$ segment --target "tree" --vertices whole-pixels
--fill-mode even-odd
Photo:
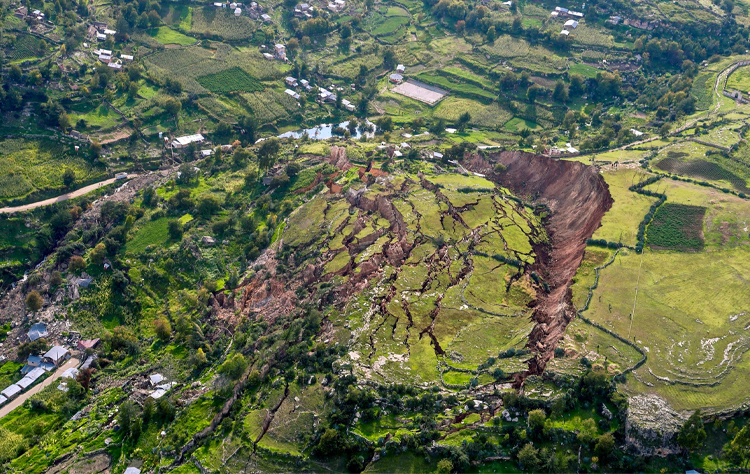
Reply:
[[[271,138],[263,141],[258,151],[259,168],[262,170],[268,170],[275,164],[276,158],[280,150],[280,144],[277,138]]]
[[[183,227],[181,222],[177,219],[173,219],[168,222],[168,234],[172,240],[181,240],[183,233]]]
[[[448,459],[443,459],[438,462],[437,467],[437,471],[435,471],[439,474],[450,474],[453,470],[453,463]]]
[[[727,444],[724,448],[725,453],[730,457],[731,457],[736,464],[742,463],[744,468],[746,468],[749,460],[750,462],[750,425],[745,425],[735,436],[731,442]]]
[[[50,277],[50,281],[49,281],[51,286],[54,287],[60,286],[63,282],[63,280],[62,276],[60,272],[55,270],[56,271],[53,271]]]
[[[396,58],[395,54],[393,50],[389,48],[385,52],[383,56],[383,64],[384,68],[389,70],[394,68],[396,64]]]
[[[533,104],[536,100],[536,98],[537,98],[541,88],[537,85],[536,84],[532,84],[532,85],[528,87],[526,95],[529,102]]]
[[[445,131],[446,126],[445,125],[445,121],[442,119],[438,119],[430,124],[430,126],[429,131],[434,134],[437,135],[441,135],[446,132]]]
[[[487,41],[490,43],[494,43],[495,39],[497,38],[497,34],[495,26],[494,25],[489,27],[486,33]]]
[[[198,213],[204,218],[208,219],[220,209],[220,204],[219,200],[215,197],[211,195],[205,195],[200,198],[198,202],[197,209]]]
[[[223,375],[232,380],[238,380],[247,367],[247,362],[242,354],[238,353],[235,353],[219,366],[218,372]]]
[[[106,246],[100,242],[92,250],[90,256],[91,262],[97,265],[102,265],[103,262],[106,256],[107,252]]]
[[[70,271],[77,274],[86,269],[86,263],[84,259],[80,256],[75,255],[70,258],[69,267]]]
[[[664,123],[659,129],[659,133],[662,138],[666,138],[669,135],[671,126],[668,123]]]
[[[63,185],[67,188],[71,187],[75,182],[76,178],[75,173],[72,169],[68,168],[67,167],[63,173]]]
[[[546,412],[542,409],[536,409],[529,412],[528,417],[528,425],[531,430],[536,432],[540,432],[544,427],[546,419]]]
[[[138,417],[139,415],[136,408],[136,406],[132,401],[127,401],[119,407],[118,418],[118,423],[125,436],[130,435],[136,435],[135,431],[139,431],[140,425],[138,429],[134,430],[136,424],[139,423]]]
[[[603,433],[597,440],[595,447],[595,451],[601,460],[605,460],[608,458],[615,448],[615,441],[614,437],[612,433]]]
[[[569,95],[568,90],[562,80],[558,80],[556,83],[555,88],[553,92],[553,98],[558,101],[563,103],[567,101]]]
[[[28,293],[25,302],[28,309],[34,313],[41,309],[43,305],[43,300],[41,296],[37,290],[33,290]]]
[[[393,130],[393,125],[392,120],[390,116],[382,116],[376,120],[376,125],[380,133],[388,132]]]
[[[180,100],[171,98],[165,102],[164,106],[164,110],[175,118],[175,121],[177,121],[177,116],[182,108],[182,104]]]
[[[704,426],[704,424],[700,416],[700,410],[696,410],[683,425],[678,433],[677,440],[678,445],[689,452],[697,449],[701,447],[707,436]]]
[[[172,333],[172,329],[170,324],[168,320],[160,318],[154,321],[154,328],[156,336],[162,341],[168,341],[171,337]]]
[[[585,91],[586,87],[585,80],[582,75],[576,74],[572,74],[570,77],[569,95],[574,96],[578,96],[582,95]]]
[[[457,129],[461,132],[465,131],[471,119],[471,114],[467,111],[465,112],[459,116],[457,123]]]
[[[539,451],[532,444],[528,443],[518,452],[518,459],[524,470],[531,471],[536,471],[540,464]]]

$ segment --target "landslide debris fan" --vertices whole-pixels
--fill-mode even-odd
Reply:
[[[525,369],[527,337],[533,326],[530,316],[539,291],[544,291],[545,281],[529,269],[537,259],[536,249],[548,240],[541,220],[531,208],[505,190],[480,177],[451,174],[389,177],[368,186],[353,186],[343,195],[318,195],[289,218],[277,256],[281,261],[293,261],[297,272],[285,286],[302,300],[313,294],[315,287],[325,281],[333,287],[336,311],[330,312],[324,340],[348,345],[347,360],[358,374],[375,381],[441,384],[451,386],[487,383]],[[263,298],[254,298],[255,310],[262,311]]]

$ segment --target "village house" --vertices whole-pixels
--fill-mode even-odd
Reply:
[[[287,89],[283,92],[296,100],[298,100],[300,99],[300,95],[294,91],[290,89]]]
[[[44,362],[50,363],[58,366],[68,359],[69,359],[71,355],[69,351],[65,348],[61,346],[54,346],[48,351],[43,355],[42,360]]]
[[[262,13],[261,18],[264,23],[272,23],[272,18],[267,14],[263,14]]]
[[[269,53],[262,53],[265,59],[269,60],[273,60],[275,59],[273,55]]]
[[[290,86],[293,87],[297,87],[298,85],[297,79],[292,77],[286,77],[285,79],[285,83]]]
[[[560,35],[568,37],[570,33],[571,32],[565,29],[563,29],[560,33]]]
[[[301,79],[299,82],[308,92],[312,90],[312,87],[309,82],[305,79]]]
[[[15,10],[14,15],[18,18],[22,19],[26,17],[28,13],[28,11],[26,7],[22,6]]]
[[[328,9],[334,12],[340,12],[345,9],[346,4],[345,0],[334,0],[333,2],[329,2],[327,6]]]
[[[565,22],[564,27],[567,29],[573,29],[577,28],[578,24],[579,24],[578,21],[572,19]]]
[[[334,94],[326,89],[321,87],[319,87],[319,93],[316,99],[317,101],[322,103],[325,102],[335,102],[336,100],[336,94]]]
[[[403,76],[400,74],[394,73],[389,76],[389,81],[392,83],[397,84],[401,84],[403,81]]]
[[[201,134],[190,135],[186,136],[178,137],[171,142],[172,147],[177,149],[181,149],[186,147],[192,143],[200,143],[206,140]]]
[[[78,350],[84,352],[87,350],[96,348],[100,342],[100,338],[94,338],[96,339],[82,340],[78,341],[77,346]]]
[[[275,57],[278,59],[285,61],[287,60],[286,52],[286,48],[284,45],[280,44],[276,44],[275,47]]]
[[[119,70],[122,68],[122,64],[114,62],[109,62],[107,66],[115,70]]]
[[[345,99],[342,99],[342,106],[347,110],[351,112],[352,112],[355,110],[355,106],[349,101]]]
[[[403,74],[405,71],[405,67],[403,64],[399,64],[396,68],[396,72],[400,74]]]
[[[242,10],[239,8],[235,8],[234,13],[235,17],[240,17],[242,13]]]
[[[135,58],[131,55],[120,54],[120,58],[126,61],[133,61],[134,59]]]

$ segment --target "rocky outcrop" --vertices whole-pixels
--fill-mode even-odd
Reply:
[[[644,456],[663,455],[680,452],[679,448],[675,444],[677,434],[688,417],[676,411],[661,397],[654,395],[638,395],[629,399],[625,431],[627,446],[639,455]]]

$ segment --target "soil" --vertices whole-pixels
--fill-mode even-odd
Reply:
[[[528,375],[541,375],[563,336],[567,326],[577,313],[571,299],[572,280],[582,260],[586,246],[586,242],[600,225],[603,215],[611,208],[613,201],[605,181],[595,168],[579,162],[557,160],[529,153],[506,151],[491,154],[486,159],[479,155],[473,155],[464,159],[463,164],[469,170],[483,174],[492,181],[511,190],[517,195],[529,198],[532,202],[546,206],[550,212],[544,223],[551,241],[546,244],[539,244],[535,249],[537,257],[533,269],[549,286],[549,293],[542,289],[538,290],[537,301],[532,317],[536,324],[529,336],[528,348],[533,352],[527,372],[517,374],[516,386],[520,388]],[[494,168],[499,162],[507,169],[496,173]]]

